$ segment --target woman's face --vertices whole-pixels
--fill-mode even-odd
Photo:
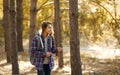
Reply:
[[[52,26],[53,25],[49,24],[46,29],[45,31],[47,34],[51,34],[52,32]]]

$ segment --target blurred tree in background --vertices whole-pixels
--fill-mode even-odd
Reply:
[[[2,22],[3,19],[2,16],[3,18],[3,11],[2,13],[3,7],[3,2],[4,1],[0,0],[0,46],[3,46],[3,35],[4,37],[2,24],[3,20]]]

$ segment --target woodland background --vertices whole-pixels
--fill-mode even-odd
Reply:
[[[55,31],[55,37],[57,42],[56,46],[62,46],[63,48],[63,52],[62,52],[57,56],[55,55],[56,66],[52,73],[52,75],[102,75],[118,75],[120,74],[119,69],[120,71],[120,49],[119,51],[120,45],[120,5],[119,0],[15,0],[11,0],[11,2],[6,4],[4,4],[6,0],[0,0],[0,75],[8,75],[13,74],[28,75],[32,75],[36,74],[35,68],[30,64],[29,59],[29,45],[31,41],[31,40],[39,28],[40,28],[43,21],[49,21],[53,22]],[[20,39],[12,42],[14,42],[14,46],[9,47],[11,43],[10,42],[6,45],[5,38],[8,42],[12,39],[8,39],[12,37],[11,31],[14,30],[12,33],[17,34],[15,38],[13,37],[15,39]],[[71,23],[70,14],[70,12],[72,12],[76,14],[78,14],[77,20]],[[79,57],[77,61],[82,66],[71,66],[76,64],[75,62],[71,63],[76,57]],[[4,15],[5,7],[7,12],[7,9],[10,15]],[[12,55],[15,55],[19,58],[10,59]],[[75,8],[74,9],[75,3],[77,3],[77,7]],[[71,32],[73,27],[76,31]],[[4,36],[6,35],[10,35],[10,36],[6,37]],[[76,67],[80,68],[76,71]],[[5,16],[9,17],[6,20]],[[71,43],[74,39],[74,44]],[[73,55],[78,55],[73,57],[72,58]],[[21,12],[21,9],[23,13],[19,13]],[[74,36],[78,36],[74,38],[73,39]],[[14,64],[16,62],[19,64]],[[16,44],[18,45],[16,47],[15,44]],[[76,43],[77,41],[77,45],[76,47]],[[75,23],[75,25],[73,24],[72,23]],[[78,47],[79,45],[80,49]],[[73,4],[73,9],[72,7]],[[11,55],[10,57],[9,54]],[[11,65],[12,62],[12,67]]]

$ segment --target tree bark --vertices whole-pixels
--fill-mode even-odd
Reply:
[[[19,74],[19,70],[18,59],[17,51],[17,47],[16,40],[17,42],[16,37],[16,21],[15,23],[16,19],[15,16],[16,18],[15,5],[15,0],[10,0],[10,29],[11,33],[10,31],[11,39],[11,49],[10,47],[11,51],[11,55],[12,69],[12,74],[14,75],[15,74]]]
[[[7,63],[11,62],[10,53],[10,32],[9,19],[9,0],[3,0],[3,23],[4,33],[5,47],[6,55],[7,59]]]
[[[70,51],[71,65],[71,75],[82,75],[81,63],[80,52],[80,47],[79,49],[80,45],[79,39],[78,26],[78,0],[69,0],[69,11],[70,25]]]
[[[35,36],[36,30],[37,24],[36,26],[37,22],[37,17],[36,19],[37,13],[37,0],[31,0],[30,14],[30,36],[29,36],[30,38],[29,42],[30,40],[29,44],[29,48],[30,48],[31,42],[34,36]]]
[[[24,51],[23,46],[22,36],[22,32],[23,28],[22,29],[23,21],[23,4],[22,6],[23,0],[16,0],[17,6],[16,11],[17,9],[16,22],[17,27],[16,25],[17,31],[17,48],[19,52]]]
[[[62,28],[61,21],[60,8],[60,1],[58,0],[54,0],[54,6],[55,10],[54,15],[55,13],[54,18],[54,29],[55,33],[56,45],[58,47],[62,47]],[[62,50],[59,54],[58,52],[59,57],[58,64],[59,64],[59,68],[63,68],[64,63],[63,58],[63,52]]]

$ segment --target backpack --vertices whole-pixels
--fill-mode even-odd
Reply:
[[[37,46],[39,49],[40,44],[42,44],[42,48],[44,48],[44,47],[41,36],[39,35],[34,36],[38,38],[38,42]],[[31,53],[31,50],[30,53],[30,61],[33,66],[34,64],[35,54]]]

